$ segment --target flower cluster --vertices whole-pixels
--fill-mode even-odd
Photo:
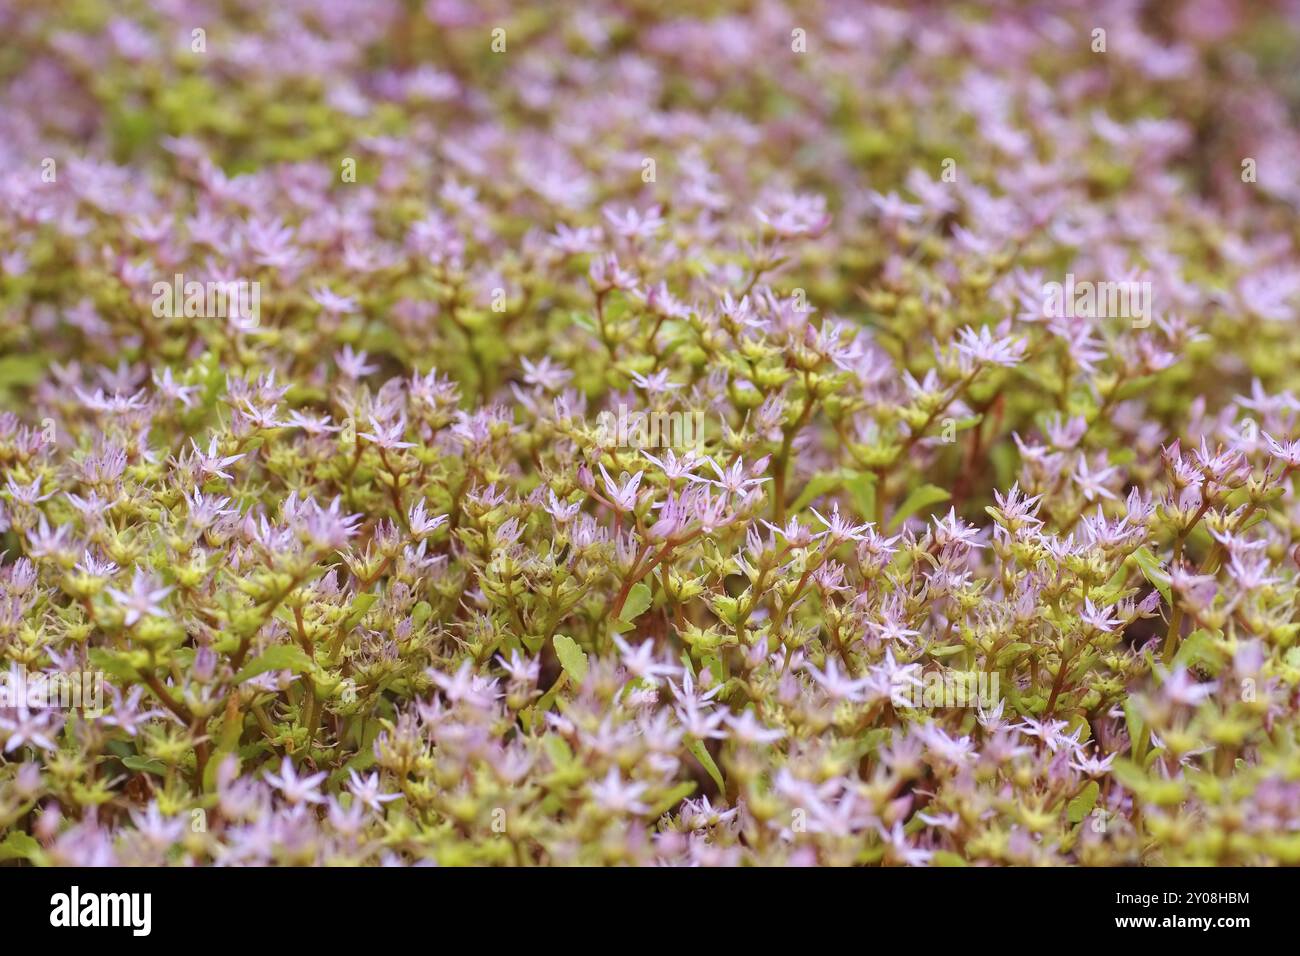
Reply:
[[[843,0],[694,3],[327,0],[91,3],[58,16],[41,4],[4,5],[0,103],[0,673],[0,859],[59,864],[1300,864],[1299,438],[1299,131],[1291,67],[1300,51],[1296,5],[1210,0],[1155,7],[1121,1],[884,6]],[[53,695],[84,673],[102,701]]]

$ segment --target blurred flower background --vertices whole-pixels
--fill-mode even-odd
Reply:
[[[517,2],[2,0],[0,15],[0,769],[0,862],[47,864],[1267,864],[1300,862],[1298,543],[1300,222],[1300,4],[1229,0],[1177,3]]]

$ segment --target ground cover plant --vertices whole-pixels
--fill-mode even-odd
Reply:
[[[6,1],[0,16],[0,740],[0,860],[12,865],[489,864],[1271,865],[1300,862],[1298,541],[1300,205],[1298,6],[1241,0],[880,5],[852,2],[249,0]]]

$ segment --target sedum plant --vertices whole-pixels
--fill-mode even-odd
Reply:
[[[1300,290],[1295,6],[1260,2],[953,4],[937,10],[846,2],[522,4],[494,1],[83,2],[60,11],[21,1],[0,10],[7,46],[0,68],[0,639],[0,860],[41,865],[482,864],[1270,865],[1300,862],[1296,473],[1300,466],[1295,327]]]

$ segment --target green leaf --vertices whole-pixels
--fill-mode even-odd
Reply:
[[[845,485],[862,519],[870,521],[875,520],[876,498],[876,486],[877,480],[875,474],[870,472],[859,472],[846,481]]]
[[[1090,781],[1080,794],[1070,801],[1067,807],[1067,819],[1072,824],[1077,824],[1087,817],[1092,811],[1095,806],[1099,793],[1099,787],[1096,781]]]
[[[587,674],[588,664],[587,656],[572,638],[558,633],[553,639],[553,645],[562,667],[575,684],[581,684]]]
[[[378,599],[378,594],[363,593],[353,597],[350,613],[344,624],[344,628],[349,631],[359,623],[369,609]]]
[[[695,791],[697,784],[693,781],[686,781],[669,790],[651,809],[649,816],[655,818],[669,811]]]
[[[1145,725],[1137,712],[1136,706],[1131,699],[1126,699],[1122,705],[1125,715],[1132,753],[1137,754],[1144,750],[1147,742]]]
[[[132,771],[152,773],[157,776],[166,776],[166,766],[158,760],[137,755],[122,758],[122,764]]]
[[[127,660],[115,653],[102,648],[92,648],[87,655],[91,664],[97,669],[125,681],[133,683],[140,679],[140,675],[137,669]]]
[[[949,492],[935,485],[926,484],[913,489],[899,507],[889,522],[889,531],[899,527],[906,519],[919,510],[949,499],[951,497]]]
[[[1092,733],[1091,726],[1085,716],[1079,712],[1069,716],[1065,733],[1073,735],[1078,732],[1078,740],[1082,743],[1086,743],[1092,739]]]
[[[970,865],[965,859],[958,854],[951,851],[940,850],[934,852],[931,861],[934,866],[945,867],[966,867]]]
[[[566,766],[573,761],[573,753],[567,742],[561,737],[556,734],[547,734],[542,739],[542,744],[553,764],[558,767]]]
[[[534,730],[543,719],[543,715],[547,713],[553,705],[560,692],[569,682],[569,676],[567,672],[562,672],[543,696],[526,711],[529,730]]]
[[[838,472],[815,474],[809,481],[791,507],[791,512],[796,513],[802,510],[818,498],[841,487],[843,483],[843,476]]]
[[[1013,642],[1000,650],[997,655],[995,660],[996,666],[1003,667],[1018,659],[1023,655],[1032,650],[1032,646],[1024,642]]]
[[[1259,509],[1243,521],[1237,532],[1238,534],[1253,527],[1263,521],[1268,517],[1268,513],[1266,509]],[[1283,489],[1274,489],[1280,491]]]
[[[40,354],[29,353],[20,355],[11,355],[0,358],[0,387],[25,387],[34,385],[42,379],[48,365],[46,357]]]
[[[428,601],[420,601],[414,607],[412,613],[412,625],[413,629],[417,629],[427,622],[432,615],[432,608]]]
[[[894,732],[891,728],[874,728],[861,735],[858,740],[858,750],[861,755],[874,754],[879,747],[887,743],[892,739]]]
[[[204,769],[203,779],[202,783],[204,792],[209,793],[215,792],[217,781],[217,773],[228,756],[233,756],[237,773],[241,767],[241,762],[238,756],[237,745],[229,749],[219,749],[212,755]],[[371,753],[367,749],[366,753]]]
[[[1131,760],[1124,758],[1117,758],[1112,767],[1112,774],[1115,780],[1127,789],[1135,793],[1139,793],[1145,789],[1148,783],[1148,777],[1142,768]]]
[[[372,746],[366,746],[349,760],[344,765],[333,772],[328,779],[329,784],[338,785],[344,783],[349,775],[349,771],[363,772],[373,766],[377,760]],[[376,727],[378,727],[378,722],[373,722]]]
[[[236,711],[233,720],[228,716],[223,722],[216,749],[204,769],[203,784],[204,792],[215,792],[217,771],[227,756],[236,754],[243,729],[242,714]],[[238,756],[235,756],[237,769],[239,764]]]
[[[1209,632],[1200,628],[1183,640],[1173,661],[1173,669],[1180,667],[1189,668],[1197,664],[1203,665],[1214,674],[1225,664],[1217,645],[1216,638]]]
[[[650,588],[645,582],[638,582],[632,586],[619,616],[622,621],[630,623],[650,607],[652,601]]]
[[[40,845],[34,838],[22,831],[13,831],[8,834],[4,841],[0,845],[0,861],[18,859],[32,860],[34,855],[40,853]]]
[[[275,645],[250,662],[235,675],[235,682],[240,683],[258,675],[271,671],[288,670],[295,673],[301,673],[313,670],[314,663],[300,647],[291,644]]]
[[[707,654],[702,657],[702,662],[706,668],[710,671],[713,676],[715,683],[723,683],[727,680],[726,669],[721,659],[716,654]]]
[[[691,738],[688,744],[688,751],[695,756],[718,787],[720,792],[725,793],[726,788],[722,774],[702,741]]]
[[[946,646],[930,647],[927,652],[934,657],[948,657],[967,650],[966,645],[962,644],[956,644]]]
[[[1137,565],[1148,582],[1157,588],[1167,604],[1172,606],[1169,575],[1163,570],[1159,561],[1151,551],[1144,546],[1133,552],[1130,556]]]

